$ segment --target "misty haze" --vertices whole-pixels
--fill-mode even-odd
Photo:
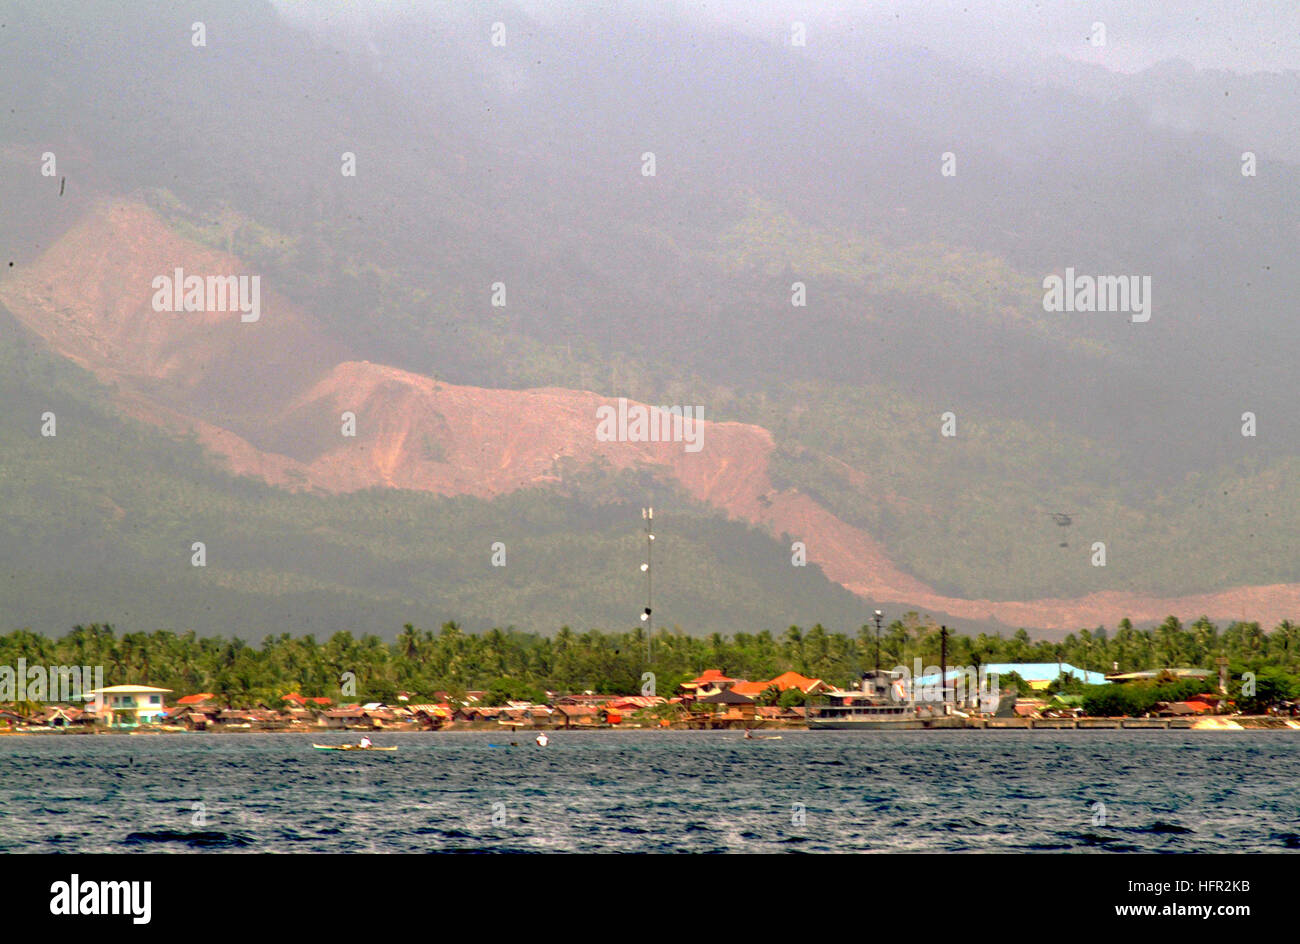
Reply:
[[[23,0],[0,16],[0,361],[1,576],[6,628],[56,635],[79,623],[231,635],[373,633],[392,639],[403,625],[631,631],[645,604],[643,508],[655,507],[653,626],[699,636],[812,625],[855,633],[877,606],[966,630],[1047,635],[1176,617],[1274,624],[1300,615],[1300,416],[1295,407],[1299,75],[1296,11],[1261,10],[1245,24],[1205,3],[1171,29],[1156,4],[1046,4],[1022,19],[1004,3],[855,5],[635,4],[251,4],[229,10],[185,3],[68,10]]]

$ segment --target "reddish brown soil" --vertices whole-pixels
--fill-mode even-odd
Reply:
[[[616,469],[651,467],[698,499],[741,519],[806,543],[809,557],[833,580],[867,598],[954,617],[1047,629],[1114,624],[1123,615],[1140,622],[1169,616],[1256,619],[1268,625],[1300,614],[1300,585],[1249,587],[1189,597],[1161,598],[1106,592],[1081,598],[1004,602],[943,597],[895,566],[871,535],[845,523],[798,490],[776,491],[767,473],[773,442],[767,430],[747,424],[705,422],[701,452],[687,452],[680,443],[601,443],[595,437],[597,407],[617,401],[591,392],[563,389],[501,390],[452,385],[388,366],[350,359],[313,321],[263,282],[261,322],[241,324],[238,314],[158,313],[151,309],[151,279],[179,267],[192,274],[252,274],[240,260],[179,238],[149,209],[132,201],[99,206],[29,268],[0,282],[0,301],[51,347],[113,385],[119,403],[128,414],[176,433],[191,432],[232,470],[287,487],[338,493],[380,486],[488,498],[515,490],[560,482],[566,471],[599,460]],[[356,413],[357,436],[347,439],[339,433],[344,411]]]

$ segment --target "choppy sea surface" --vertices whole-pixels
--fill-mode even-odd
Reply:
[[[563,851],[704,852],[954,851],[1217,852],[1283,851],[1300,848],[1300,735],[1279,731],[957,731],[874,732],[780,732],[781,740],[743,741],[738,732],[558,732],[545,749],[511,732],[379,734],[375,741],[400,748],[396,753],[318,752],[311,742],[343,743],[346,736],[296,734],[0,737],[0,852],[530,852]]]

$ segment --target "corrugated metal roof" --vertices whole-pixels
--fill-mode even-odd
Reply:
[[[981,673],[1001,676],[1016,673],[1027,682],[1053,682],[1062,674],[1069,675],[1091,684],[1107,684],[1107,678],[1100,672],[1086,671],[1067,663],[987,663],[979,667]],[[923,685],[936,685],[939,680],[938,671],[916,678],[915,683]],[[950,666],[944,676],[945,681],[950,681],[966,673]]]

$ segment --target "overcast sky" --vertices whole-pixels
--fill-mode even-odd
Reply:
[[[1300,3],[1277,0],[952,0],[794,0],[754,3],[743,0],[668,0],[649,7],[676,7],[685,13],[764,31],[794,18],[832,30],[837,23],[862,22],[910,44],[927,47],[961,60],[1014,68],[1027,56],[1056,55],[1097,63],[1118,71],[1136,71],[1166,59],[1182,58],[1201,68],[1226,68],[1242,72],[1300,70]],[[1096,48],[1088,41],[1094,21],[1106,24],[1106,46]]]
[[[1240,72],[1300,70],[1300,4],[1286,0],[967,0],[643,0],[633,0],[653,12],[731,26],[771,37],[783,36],[792,20],[808,24],[810,45],[818,34],[849,28],[867,28],[910,45],[922,46],[962,61],[1000,69],[1017,69],[1042,56],[1063,56],[1124,72],[1138,71],[1163,60],[1181,58],[1200,68],[1224,68]],[[328,18],[334,26],[365,21],[389,11],[419,9],[435,20],[452,3],[414,0],[331,0],[307,5],[295,0],[277,0],[277,4],[291,19]],[[522,5],[536,18],[560,22],[578,15],[576,9],[593,6],[592,0],[558,3],[553,0],[524,0]],[[1094,21],[1106,24],[1106,45],[1097,48],[1088,41]]]
[[[997,66],[1016,66],[1025,56],[1058,55],[1099,64],[1121,72],[1133,72],[1166,59],[1184,59],[1201,68],[1230,69],[1246,73],[1300,68],[1300,4],[1271,0],[1079,0],[870,0],[789,0],[785,3],[752,4],[734,0],[676,0],[675,6],[685,12],[764,30],[783,20],[800,20],[834,29],[837,22],[865,22],[884,33],[959,59]],[[1094,47],[1088,41],[1093,22],[1106,23],[1106,47]]]

